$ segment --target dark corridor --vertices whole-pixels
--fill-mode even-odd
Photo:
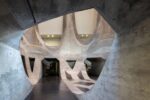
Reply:
[[[46,58],[42,60],[42,65],[43,73],[43,77],[55,76],[59,76],[59,61],[57,59],[53,58]]]
[[[59,76],[59,61],[57,59],[53,58],[46,58],[42,60],[43,73],[43,77],[42,78],[34,87],[31,93],[27,96],[25,100],[77,100],[77,99],[73,93],[71,93],[71,92],[67,87],[63,81],[61,81],[61,78]]]

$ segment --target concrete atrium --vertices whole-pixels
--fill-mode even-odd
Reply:
[[[150,0],[0,0],[0,100],[150,100]]]

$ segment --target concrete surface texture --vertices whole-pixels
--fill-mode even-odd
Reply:
[[[6,45],[7,44],[0,43],[0,58],[1,56],[0,65],[0,96],[0,100],[24,100],[24,99],[29,93],[32,89],[32,87],[24,71],[24,69],[22,63],[20,54],[17,50]]]
[[[81,97],[81,100],[131,100],[149,100],[150,96],[150,84],[148,84],[150,81],[150,77],[149,79],[150,73],[150,69],[149,65],[150,55],[149,53],[150,49],[150,19],[147,19],[141,23],[130,32],[130,34],[125,34],[121,36],[116,35],[113,45],[113,49],[106,63],[98,80],[92,90]]]
[[[18,51],[19,47],[19,42],[22,36],[23,32],[23,31],[15,19],[15,18],[12,14],[7,3],[3,0],[0,0],[0,39],[0,78],[0,100],[24,100],[24,99],[29,93],[32,89],[31,83],[29,82],[27,77],[24,71],[21,58],[20,56],[20,52]]]
[[[81,99],[86,100],[100,100],[98,99],[107,100],[149,100],[150,89],[149,82],[149,24],[149,20],[144,20],[150,17],[150,0],[76,0],[78,1],[72,0],[26,0],[0,0],[0,39],[2,44],[0,47],[0,51],[5,53],[0,53],[0,59],[2,59],[0,62],[0,78],[2,78],[0,82],[3,85],[0,85],[0,97],[3,100],[12,100],[11,96],[14,97],[13,100],[23,100],[27,93],[29,93],[28,89],[30,86],[22,69],[21,61],[20,57],[16,62],[14,58],[19,57],[18,52],[14,49],[18,49],[19,45],[18,40],[19,42],[22,32],[17,34],[18,31],[23,30],[36,24],[40,22],[45,21],[49,19],[69,13],[85,9],[96,8],[99,12],[110,25],[116,31],[117,35],[115,39],[112,52],[108,59],[101,76],[100,77],[92,90],[81,97]],[[8,57],[6,52],[10,50],[10,48],[13,55],[13,57]],[[23,86],[18,83],[16,88],[16,82],[24,82]],[[10,95],[10,90],[13,90]],[[2,63],[6,61],[5,65]],[[19,85],[20,88],[16,89]],[[11,42],[11,41],[13,41],[13,46]],[[13,64],[15,66],[9,66]],[[18,81],[19,79],[24,81]],[[140,22],[145,21],[142,23]],[[20,68],[20,70],[17,69]]]

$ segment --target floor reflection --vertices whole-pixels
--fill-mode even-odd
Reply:
[[[74,96],[62,81],[61,81],[59,77],[46,77],[48,78],[43,78],[34,88],[27,98],[24,100],[77,100],[77,97],[76,99],[75,94]]]

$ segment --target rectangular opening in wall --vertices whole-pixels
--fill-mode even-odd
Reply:
[[[43,77],[57,76],[59,76],[59,60],[58,60],[55,58],[46,58],[42,60],[42,65],[43,73]]]

